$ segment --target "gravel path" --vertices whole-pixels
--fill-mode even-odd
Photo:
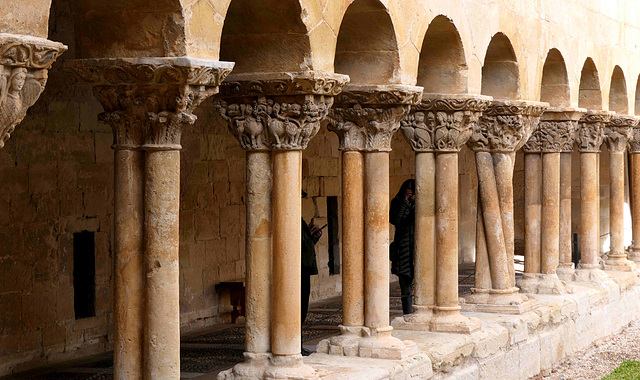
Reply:
[[[599,379],[607,375],[620,365],[623,360],[640,360],[640,320],[636,320],[621,332],[604,341],[597,344],[588,349],[578,352],[555,369],[551,375],[541,378],[547,380],[584,380]]]

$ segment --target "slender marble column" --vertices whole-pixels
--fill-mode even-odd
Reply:
[[[637,125],[640,118],[630,116],[614,115],[605,128],[605,137],[610,154],[610,250],[607,254],[605,260],[604,269],[608,270],[629,271],[635,269],[634,262],[627,260],[624,244],[624,167],[625,153],[629,141],[632,137],[633,127]]]
[[[632,244],[629,250],[629,259],[635,262],[640,262],[640,126],[635,126],[632,133],[632,137],[629,141],[630,167],[631,172],[630,177],[632,225]]]
[[[598,174],[598,154],[604,138],[604,125],[611,119],[612,113],[604,111],[590,111],[580,118],[577,139],[580,153],[581,171],[581,196],[580,243],[580,259],[576,275],[579,280],[587,280],[602,278],[601,268],[599,261],[599,239],[598,230],[600,206],[598,192],[599,183]]]
[[[515,151],[524,145],[537,125],[539,118],[549,104],[535,102],[494,100],[484,113],[475,127],[469,142],[476,155],[484,233],[485,242],[478,243],[480,253],[486,247],[491,278],[491,289],[480,288],[480,282],[472,291],[472,295],[466,297],[465,309],[475,311],[514,313],[522,313],[537,307],[537,302],[529,297],[518,294],[518,289],[515,285],[515,272],[513,260],[514,250],[513,191],[513,175]]]

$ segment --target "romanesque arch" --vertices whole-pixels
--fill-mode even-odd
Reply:
[[[549,51],[544,64],[541,83],[541,88],[540,101],[547,102],[552,106],[570,106],[570,89],[566,66],[564,60],[560,51],[554,48]]]
[[[590,109],[598,110],[602,109],[602,98],[598,71],[592,58],[587,58],[582,69],[579,90],[579,107]]]
[[[482,71],[482,80],[481,93],[484,95],[490,95],[497,99],[516,99],[520,98],[520,81],[517,61],[513,47],[508,37],[504,34],[499,32],[493,36],[487,50]]]
[[[468,82],[468,68],[466,63],[464,50],[461,39],[456,27],[451,20],[443,15],[439,15],[431,22],[427,31],[422,45],[418,67],[417,85],[424,87],[425,92],[432,93],[466,93]]]
[[[226,16],[222,33],[220,51],[220,60],[236,62],[234,73],[253,72],[269,72],[300,71],[310,69],[310,44],[306,27],[300,17],[302,11],[298,1],[292,0],[253,1],[249,0],[233,0],[229,6]]]
[[[609,97],[609,110],[614,111],[620,114],[629,114],[627,91],[625,76],[620,66],[615,66],[611,79]]]
[[[348,8],[343,18],[338,35],[334,66],[337,73],[349,74],[351,84],[380,84],[399,83],[398,73],[399,59],[398,48],[393,24],[387,9],[377,0],[356,0]]]

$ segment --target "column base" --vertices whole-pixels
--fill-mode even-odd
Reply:
[[[639,263],[640,263],[640,248],[631,246],[633,247],[629,247],[628,254],[628,259],[634,262]]]
[[[413,356],[419,353],[417,346],[414,342],[401,340],[390,335],[393,328],[389,326],[388,328],[374,329],[366,327],[359,327],[361,335],[349,333],[344,333],[339,336],[326,339],[321,341],[317,347],[317,352],[322,353],[343,356],[399,360],[403,360]],[[357,328],[350,328],[354,333]]]
[[[244,358],[244,362],[238,363],[232,368],[224,371],[218,374],[217,380],[260,380],[264,379],[266,368],[270,365],[271,353],[252,353],[246,352],[243,354]]]
[[[519,280],[517,284],[523,293],[539,294],[560,295],[570,293],[565,283],[561,280],[557,274],[524,273],[523,278]]]
[[[600,267],[599,265],[589,264],[579,264],[577,269],[575,271],[574,277],[574,281],[579,282],[598,282],[609,281],[610,279],[606,274]]]
[[[481,323],[479,319],[471,317],[467,317],[460,314],[461,306],[451,307],[439,307],[437,306],[433,308],[435,312],[430,325],[430,330],[436,332],[461,333],[469,334],[480,329],[481,327]]]
[[[301,354],[296,354],[294,355],[272,355],[269,366],[265,370],[263,378],[265,380],[311,380],[320,379],[319,374],[311,367],[303,363],[303,358]]]
[[[619,254],[611,255],[607,254],[604,261],[604,270],[609,271],[631,271],[635,270],[635,263],[627,259],[627,254]]]
[[[390,325],[394,328],[402,330],[429,331],[431,321],[434,315],[433,306],[413,305],[414,311],[413,313],[394,318]]]
[[[567,282],[569,281],[573,281],[574,277],[575,270],[573,267],[572,263],[561,263],[556,270],[556,274],[560,280]]]
[[[523,314],[530,311],[536,310],[539,306],[538,301],[528,296],[519,294],[517,286],[512,288],[503,290],[493,289],[482,289],[472,288],[472,294],[465,297],[464,301],[461,305],[463,311],[493,313],[516,314]]]

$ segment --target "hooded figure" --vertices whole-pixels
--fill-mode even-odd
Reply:
[[[392,262],[392,273],[398,276],[401,290],[403,313],[408,314],[413,312],[412,304],[413,304],[412,288],[414,272],[414,237],[415,215],[415,180],[409,179],[403,183],[400,189],[391,202],[390,211],[390,222],[396,227],[395,231],[394,240],[390,248],[390,255]]]

